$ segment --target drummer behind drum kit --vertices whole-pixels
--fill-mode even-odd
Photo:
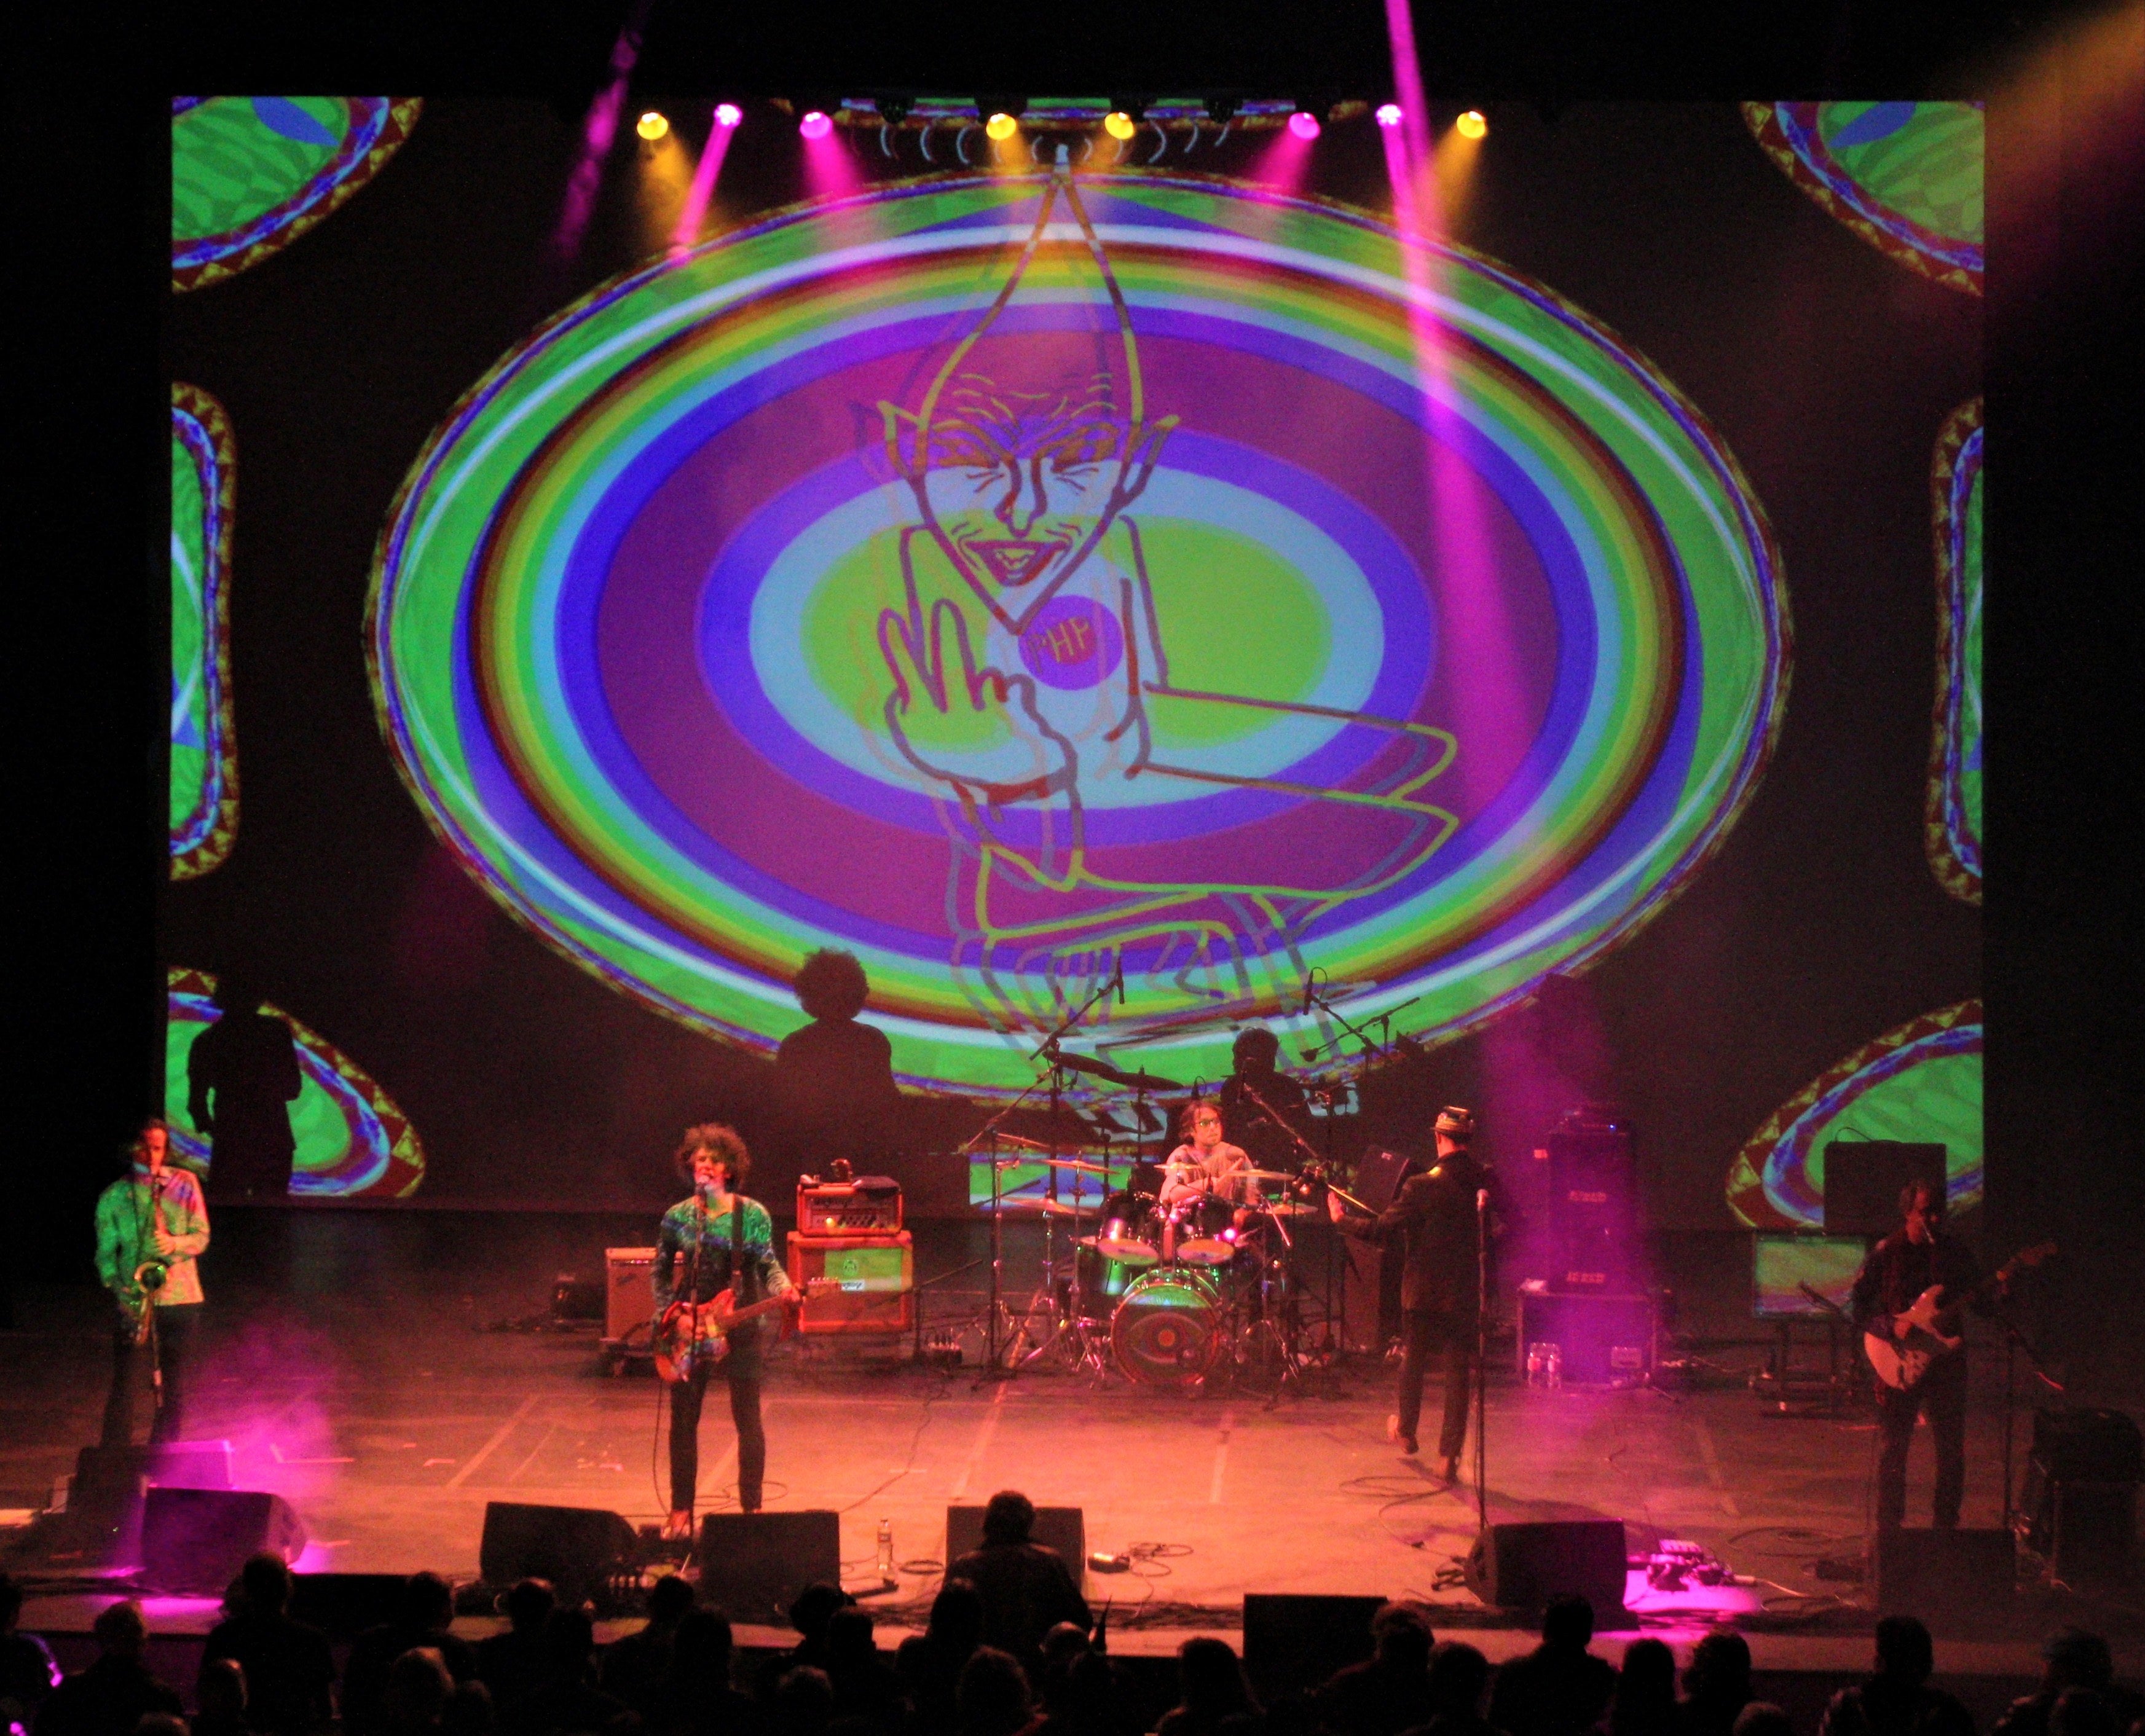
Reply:
[[[1256,1196],[1239,1204],[1205,1193],[1187,1194],[1166,1208],[1151,1193],[1124,1188],[1104,1199],[1094,1234],[1080,1233],[1082,1186],[1086,1177],[1107,1178],[1107,1166],[1083,1158],[1028,1158],[1072,1175],[1072,1205],[1047,1198],[1004,1201],[999,1209],[1008,1215],[1043,1215],[1046,1224],[1045,1284],[1011,1349],[1018,1366],[1048,1360],[1105,1378],[1113,1366],[1134,1383],[1195,1390],[1226,1369],[1249,1385],[1278,1385],[1301,1377],[1301,1328],[1289,1221],[1313,1209],[1298,1199]],[[1059,1217],[1069,1218],[1072,1252],[1069,1277],[1060,1277],[1053,1231]],[[1244,1169],[1236,1176],[1252,1186],[1292,1184],[1296,1178],[1282,1172]]]

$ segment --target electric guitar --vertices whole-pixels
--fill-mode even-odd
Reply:
[[[658,1376],[666,1384],[674,1384],[689,1377],[696,1363],[718,1364],[729,1353],[729,1336],[739,1326],[763,1315],[841,1288],[838,1280],[819,1278],[809,1281],[800,1291],[794,1290],[739,1309],[734,1304],[734,1292],[728,1287],[698,1306],[683,1299],[673,1303],[658,1320],[652,1340]],[[784,1320],[782,1329],[786,1332],[790,1321]]]
[[[1919,1385],[1935,1362],[1958,1351],[1963,1344],[1963,1336],[1946,1334],[1938,1325],[1940,1317],[2007,1281],[2018,1270],[2036,1266],[2057,1251],[2057,1244],[2049,1241],[2020,1251],[1998,1270],[1957,1297],[1946,1298],[1943,1284],[1929,1286],[1905,1310],[1864,1331],[1864,1348],[1874,1375],[1884,1385],[1897,1390],[1909,1390]],[[1909,1329],[1902,1335],[1895,1329],[1903,1321]]]

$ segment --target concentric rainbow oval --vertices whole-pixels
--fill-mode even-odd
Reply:
[[[1212,180],[1101,175],[926,180],[782,215],[605,287],[539,331],[470,390],[412,468],[379,545],[368,644],[382,727],[415,797],[470,871],[537,933],[617,987],[698,1027],[763,1051],[799,1021],[786,979],[814,947],[856,952],[905,1080],[992,1092],[1026,1085],[1036,1038],[1123,964],[1126,1001],[1104,998],[1078,1037],[1178,1079],[1224,1071],[1234,1023],[1257,1016],[1326,1041],[1325,1016],[1299,1017],[1301,979],[1316,967],[1342,1012],[1432,1038],[1457,1032],[1631,932],[1706,855],[1754,783],[1775,725],[1788,664],[1784,595],[1759,508],[1704,420],[1640,356],[1550,292],[1482,258],[1409,243],[1363,214]],[[1152,459],[1136,494],[1092,510],[1092,548],[1060,590],[990,592],[941,553],[939,492],[1004,504],[917,430],[946,381],[1025,433],[1092,399],[1118,456],[1081,474],[1096,501]]]

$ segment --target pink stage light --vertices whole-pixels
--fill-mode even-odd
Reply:
[[[826,137],[832,130],[833,123],[829,116],[821,111],[815,109],[805,112],[799,122],[799,133],[808,140],[818,140]]]
[[[725,128],[734,128],[740,124],[743,117],[741,110],[736,104],[725,102],[717,105],[713,114],[717,124]]]
[[[1380,106],[1376,111],[1376,119],[1380,126],[1389,129],[1399,127],[1403,118],[1402,112],[1398,104],[1390,102]]]
[[[1321,132],[1321,123],[1316,116],[1306,110],[1297,110],[1291,115],[1287,124],[1290,132],[1299,139],[1307,142],[1317,138]]]

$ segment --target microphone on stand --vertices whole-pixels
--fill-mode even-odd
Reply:
[[[1122,967],[1121,952],[1116,958],[1112,985],[1115,991],[1117,1003],[1121,1008],[1126,1002],[1126,991]]]
[[[1316,972],[1315,969],[1306,973],[1299,1017],[1307,1017],[1312,1008],[1315,985]]]

